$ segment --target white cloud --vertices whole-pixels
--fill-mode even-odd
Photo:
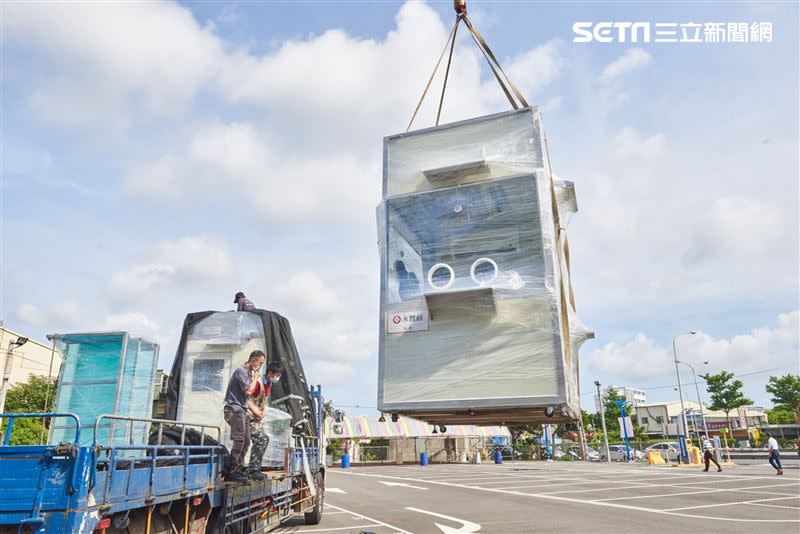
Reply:
[[[780,206],[753,198],[724,196],[714,200],[706,213],[702,215],[700,223],[696,228],[684,257],[690,263],[717,259],[721,257],[736,258],[741,261],[779,251],[793,237],[781,223],[788,219]]]
[[[164,335],[158,323],[142,312],[125,312],[127,313],[111,314],[105,318],[101,326],[101,330],[108,331],[127,331],[131,336],[138,337],[143,337],[150,340],[159,341],[163,341]]]
[[[316,271],[304,270],[283,276],[274,276],[270,284],[270,288],[265,294],[271,304],[278,309],[291,320],[295,340],[302,355],[315,359],[322,359],[332,362],[347,362],[364,361],[375,356],[377,349],[377,331],[369,327],[374,323],[373,317],[377,310],[377,302],[365,302],[364,281],[371,281],[373,289],[378,286],[373,277],[351,279],[325,280]]]
[[[309,316],[328,315],[336,313],[341,301],[334,289],[327,287],[317,273],[308,270],[304,270],[290,276],[287,281],[277,286],[273,292],[276,299],[289,303],[298,308],[304,310],[304,314]]]
[[[651,60],[650,53],[638,48],[630,48],[619,58],[606,65],[599,77],[599,82],[608,83],[637,70],[649,64]]]
[[[50,317],[53,322],[60,325],[71,326],[78,325],[84,316],[84,311],[82,306],[76,301],[63,301],[53,305],[50,311]]]
[[[240,202],[255,209],[255,213],[268,220],[350,219],[355,214],[370,211],[379,198],[380,182],[373,177],[379,174],[379,153],[368,159],[359,159],[343,147],[340,153],[317,154],[309,148],[308,152],[282,151],[268,142],[251,123],[213,123],[197,130],[183,149],[177,153],[168,154],[151,163],[143,164],[131,170],[124,179],[125,191],[134,196],[158,202],[168,201],[173,205],[191,199],[195,202],[218,199],[220,194],[229,193]]]
[[[232,272],[232,262],[226,245],[204,237],[187,237],[173,241],[163,241],[155,245],[147,254],[147,262],[135,263],[126,269],[112,273],[109,283],[109,290],[113,299],[120,301],[134,301],[155,296],[157,292],[173,289],[177,286],[186,286],[196,281],[215,280],[225,280]]]
[[[563,102],[563,96],[557,96],[547,100],[541,107],[542,111],[546,113],[555,113],[559,111]]]
[[[506,70],[511,80],[529,101],[543,89],[557,79],[562,70],[564,60],[562,56],[563,42],[555,39],[511,59]],[[496,85],[495,79],[491,79],[487,83]],[[499,92],[499,88],[494,89]]]
[[[11,3],[4,6],[4,31],[8,43],[43,54],[59,67],[38,74],[36,87],[31,93],[31,102],[44,120],[67,126],[126,126],[135,113],[143,111],[153,115],[169,115],[184,110],[198,92],[215,74],[222,52],[222,44],[209,27],[201,28],[188,9],[174,3],[158,1],[142,3],[69,3],[57,4]]]
[[[353,366],[345,363],[324,361],[313,361],[307,371],[309,382],[313,384],[324,384],[332,386],[336,384],[347,383],[352,383],[356,374]]]
[[[46,308],[43,310],[31,303],[26,303],[19,306],[16,311],[16,315],[19,320],[33,326],[49,325],[53,327],[69,327],[79,324],[81,320],[84,316],[82,307],[76,301],[59,301],[61,302],[48,303]]]
[[[628,158],[651,159],[656,158],[664,154],[666,147],[666,139],[663,133],[658,133],[648,137],[643,136],[633,128],[628,126],[623,128],[614,139],[614,145],[617,155],[624,158]]]
[[[26,303],[19,306],[16,311],[16,315],[19,320],[32,325],[42,325],[45,321],[45,316],[35,304]]]
[[[698,365],[707,360],[712,371],[727,370],[741,374],[775,368],[779,368],[786,372],[800,373],[800,363],[797,358],[800,351],[800,311],[795,311],[777,316],[774,326],[754,329],[749,333],[735,336],[729,339],[718,339],[700,332],[695,336],[681,336],[677,342],[679,358],[695,366],[698,372],[704,372]],[[588,369],[599,376],[609,376],[632,384],[660,377],[670,377],[674,372],[672,346],[661,346],[644,334],[640,333],[623,342],[610,342],[601,348],[584,353],[584,362]]]

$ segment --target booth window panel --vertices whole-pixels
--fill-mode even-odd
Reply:
[[[221,392],[223,387],[223,381],[224,367],[225,363],[223,359],[198,359],[193,363],[192,378],[192,392]]]
[[[66,336],[62,339],[64,360],[62,373],[60,380],[64,382],[77,382],[89,380],[98,380],[109,379],[118,380],[119,367],[124,335],[99,335],[97,336],[84,336],[76,337]]]
[[[545,266],[543,262],[538,200],[534,176],[520,176],[500,180],[387,199],[386,267],[385,302],[394,303],[405,301],[418,295],[438,291],[429,281],[430,270],[437,264],[447,264],[453,271],[454,281],[447,290],[475,289],[486,275],[480,271],[492,263],[485,262],[472,269],[473,263],[482,258],[489,258],[496,263],[498,274],[496,286],[505,283],[523,295],[544,287]],[[440,268],[430,277],[438,287],[445,284],[436,278],[447,271]]]
[[[247,312],[228,313],[222,312],[216,312],[203,319],[193,326],[188,335],[188,341],[202,341],[210,345],[245,345],[253,339],[264,339],[263,325],[259,315]]]
[[[542,166],[542,157],[538,131],[538,121],[531,109],[516,111],[444,127],[386,138],[386,163],[385,170],[387,179],[384,192],[385,197],[426,191],[484,180],[494,180],[518,174],[533,172],[535,168]]]

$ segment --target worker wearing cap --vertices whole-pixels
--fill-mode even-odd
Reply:
[[[259,371],[255,371],[258,384],[255,391],[251,394],[248,409],[250,416],[251,441],[252,445],[247,473],[251,478],[261,480],[265,478],[260,472],[264,456],[269,443],[269,435],[266,427],[267,401],[270,394],[272,385],[280,381],[283,371],[283,366],[280,362],[275,361],[268,363],[265,379],[263,383]]]
[[[234,303],[237,304],[237,311],[245,311],[254,310],[255,306],[252,301],[251,301],[245,297],[244,293],[240,291],[235,294]]]

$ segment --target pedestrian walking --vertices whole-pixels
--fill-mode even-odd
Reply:
[[[703,435],[702,445],[704,452],[704,461],[705,467],[704,472],[709,472],[710,463],[712,462],[718,467],[717,471],[721,473],[722,469],[720,465],[717,461],[714,455],[714,448],[711,441],[707,435]]]
[[[765,433],[768,438],[769,462],[777,471],[776,475],[783,475],[783,471],[781,462],[780,457],[780,453],[779,446],[777,440],[769,433]]]

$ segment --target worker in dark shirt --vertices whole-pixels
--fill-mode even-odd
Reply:
[[[232,460],[225,480],[239,482],[249,480],[243,469],[243,462],[250,444],[250,417],[248,413],[251,409],[252,402],[250,398],[259,386],[259,373],[254,371],[258,371],[264,363],[266,358],[264,352],[255,349],[250,355],[246,363],[234,371],[230,379],[225,395],[224,418],[226,422],[230,427],[230,438],[233,443],[230,454]]]
[[[245,297],[244,293],[240,291],[235,294],[234,303],[237,304],[237,311],[245,311],[254,310],[255,306],[252,301],[251,301]]]

